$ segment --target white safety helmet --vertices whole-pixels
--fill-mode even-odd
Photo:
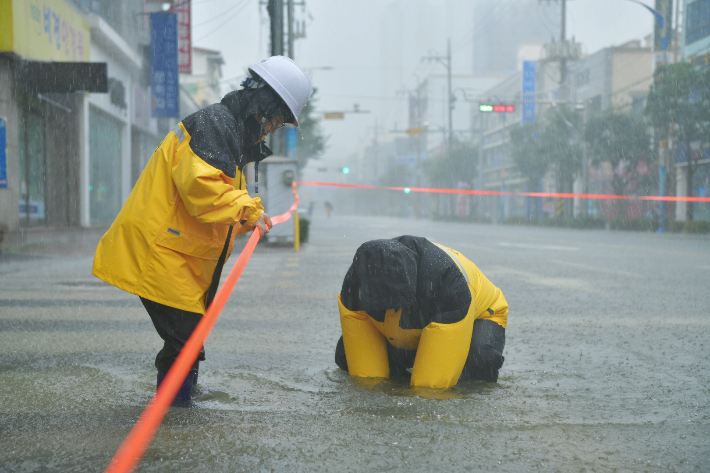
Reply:
[[[292,59],[282,56],[272,56],[249,68],[250,72],[259,76],[277,93],[290,109],[294,117],[295,122],[294,125],[299,127],[298,116],[304,107],[312,94],[313,90],[309,80],[306,75]]]

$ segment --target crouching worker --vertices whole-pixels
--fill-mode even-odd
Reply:
[[[457,251],[415,236],[401,236],[396,238],[370,241],[360,246],[344,279],[338,300],[342,333],[336,349],[336,364],[356,377],[376,377],[385,378],[411,375],[410,385],[418,387],[449,388],[461,380],[483,380],[496,382],[504,360],[503,353],[508,310],[508,304],[501,290],[492,284],[474,264]]]
[[[93,274],[108,283],[139,296],[164,344],[155,360],[159,385],[215,296],[225,261],[231,255],[235,236],[260,228],[263,235],[269,232],[271,222],[258,197],[252,197],[247,193],[244,169],[249,162],[255,162],[255,179],[258,183],[258,163],[272,153],[264,144],[265,136],[287,123],[298,126],[298,116],[312,93],[311,84],[302,70],[291,59],[277,56],[266,59],[249,69],[251,76],[242,82],[243,89],[228,93],[220,103],[211,105],[185,118],[165,138],[153,154],[117,217],[98,245],[94,259]],[[190,401],[193,384],[197,382],[199,361],[205,359],[203,349],[178,394],[176,401]]]

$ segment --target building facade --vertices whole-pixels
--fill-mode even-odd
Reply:
[[[629,114],[643,114],[647,98],[653,79],[653,50],[649,47],[643,47],[640,41],[633,40],[620,46],[605,48],[571,64],[565,91],[586,119],[608,110]],[[574,191],[582,194],[585,190],[594,194],[613,194],[611,180],[615,173],[624,175],[629,184],[626,189],[627,193],[649,192],[642,190],[640,183],[655,179],[658,172],[657,163],[645,161],[634,169],[613,169],[607,161],[598,167],[591,167],[587,160],[587,172],[580,174],[575,183]],[[574,216],[589,215],[611,220],[619,218],[633,218],[648,217],[652,215],[657,204],[638,201],[623,204],[625,215],[618,215],[619,207],[615,201],[584,200],[574,199]],[[657,185],[653,185],[653,192],[657,191]]]
[[[681,52],[682,60],[690,63],[702,70],[710,69],[710,0],[685,1],[681,45]],[[710,149],[703,149],[700,142],[691,143],[691,156],[694,160],[695,168],[692,177],[692,192],[693,196],[707,197],[710,193]],[[676,191],[676,196],[683,196],[688,195],[687,181],[688,157],[679,146],[675,151]],[[699,220],[710,220],[710,204],[697,202],[694,206],[694,219]],[[686,214],[686,202],[676,202],[676,218],[683,220]]]
[[[479,157],[479,182],[476,187],[482,190],[512,192],[525,192],[533,190],[548,192],[554,192],[556,183],[549,175],[542,182],[543,189],[530,189],[527,178],[520,173],[512,158],[510,140],[510,132],[513,128],[522,125],[524,113],[527,121],[538,120],[556,99],[554,93],[559,86],[560,75],[558,62],[554,61],[541,60],[528,62],[532,72],[531,76],[526,77],[527,69],[515,73],[482,94],[482,99],[486,104],[497,105],[513,105],[514,112],[481,112],[478,108],[473,109],[474,121],[477,125]],[[498,197],[478,197],[472,207],[479,215],[497,221],[512,217],[528,216],[532,213],[530,199],[518,196],[502,196]],[[543,211],[549,213],[554,212],[551,202],[545,201],[542,206]],[[524,83],[533,87],[525,93],[528,108],[524,109],[523,97]]]
[[[518,55],[523,45],[533,43],[547,43],[554,40],[560,31],[561,10],[558,2],[541,2],[537,0],[525,0],[505,3],[493,0],[474,0],[473,22],[475,26],[472,33],[473,47],[473,74],[512,74],[518,70]]]
[[[149,13],[161,6],[140,0],[0,0],[0,127],[5,129],[6,151],[0,160],[0,228],[9,233],[30,227],[80,227],[105,226],[113,221],[155,147],[177,119],[156,119],[151,116]],[[33,79],[32,71],[43,71],[43,80]]]
[[[642,113],[652,80],[653,52],[636,40],[618,47],[606,48],[590,55],[567,63],[564,81],[560,82],[560,64],[550,52],[555,49],[546,44],[545,51],[547,59],[534,62],[533,93],[523,101],[524,71],[514,74],[483,94],[490,104],[511,104],[516,107],[513,113],[480,113],[476,109],[474,122],[481,123],[479,143],[481,181],[477,187],[493,191],[520,192],[538,191],[545,192],[559,192],[551,171],[543,180],[541,188],[532,189],[526,177],[520,173],[511,156],[510,131],[523,123],[524,107],[532,107],[533,115],[527,119],[540,120],[551,106],[565,105],[577,111],[585,119],[609,109],[624,113]],[[480,198],[482,215],[498,220],[514,217],[531,217],[534,213],[534,204],[531,199],[518,196]],[[606,164],[592,170],[586,160],[587,172],[581,172],[574,185],[574,191],[580,193],[585,189],[593,193],[610,193],[609,182],[614,171]],[[573,215],[601,215],[605,210],[596,200],[574,200]],[[555,199],[541,199],[538,205],[544,215],[553,216],[561,209]],[[648,175],[654,171],[650,163],[645,163],[636,173]],[[580,141],[582,130],[575,130]],[[581,209],[585,202],[589,208]]]
[[[208,105],[219,102],[222,97],[221,86],[222,72],[221,67],[224,62],[221,52],[204,48],[192,47],[192,71],[189,73],[181,73],[179,77],[181,88],[187,92],[200,109]]]

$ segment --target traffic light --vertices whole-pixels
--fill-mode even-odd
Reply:
[[[479,112],[515,112],[515,106],[513,105],[501,104],[497,105],[489,104],[479,104]]]
[[[348,167],[345,167],[341,168],[343,174],[348,174],[350,171]]]

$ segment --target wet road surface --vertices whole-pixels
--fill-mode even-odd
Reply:
[[[315,217],[311,225],[311,238],[299,254],[284,248],[257,248],[206,345],[207,360],[202,363],[195,409],[171,409],[137,470],[146,471],[710,471],[710,240],[706,237],[445,223],[387,218]],[[92,247],[80,255],[0,258],[0,471],[103,471],[154,392],[156,372],[152,360],[162,344],[138,299],[91,277]],[[403,234],[420,235],[463,252],[504,292],[511,306],[503,366],[498,384],[474,382],[446,391],[415,391],[398,382],[361,382],[339,370],[332,359],[340,328],[335,297],[357,246],[368,239],[392,237]]]

